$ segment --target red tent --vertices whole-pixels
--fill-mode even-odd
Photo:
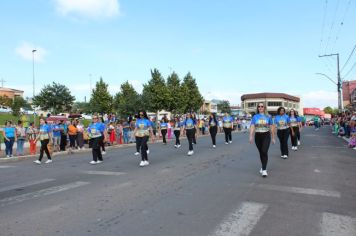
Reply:
[[[51,116],[47,118],[46,121],[50,123],[54,123],[54,122],[63,120],[65,123],[68,119],[64,116]]]

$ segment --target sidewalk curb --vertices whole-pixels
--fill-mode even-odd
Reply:
[[[9,157],[0,158],[0,164],[3,163],[15,162],[20,161],[33,159],[37,159],[39,155],[40,154],[35,154],[37,155],[32,155],[18,156],[7,158]],[[52,153],[52,157],[76,154],[81,153],[88,153],[92,151],[92,149],[90,148],[86,148],[83,150],[75,150],[71,152],[69,151],[56,152]],[[131,147],[137,145],[134,143],[131,143],[127,144],[119,144],[111,146],[104,147],[108,150],[113,149],[117,149]],[[155,139],[155,143],[161,143],[164,141],[161,139]],[[182,140],[186,139],[185,135],[183,138],[181,135],[180,139]],[[202,136],[205,137],[210,137],[210,135],[209,134]],[[241,133],[243,132],[235,131],[232,133]],[[174,135],[171,139],[171,140],[175,140]],[[216,135],[221,135],[225,133],[219,133]],[[201,135],[198,137],[202,137]]]

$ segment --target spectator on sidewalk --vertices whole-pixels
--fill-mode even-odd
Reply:
[[[56,120],[52,127],[53,137],[53,144],[54,148],[53,146],[54,151],[59,151],[60,149],[61,136],[61,132],[60,125],[58,120]]]
[[[26,130],[23,126],[23,123],[20,119],[18,122],[18,126],[16,128],[17,146],[16,151],[16,155],[19,156],[23,156],[25,154],[24,151],[24,145],[26,138]]]
[[[77,131],[76,123],[73,119],[68,127],[68,133],[70,142],[70,146],[71,150],[75,149],[76,147]]]
[[[84,126],[81,121],[81,120],[77,119],[79,120],[76,120],[77,133],[77,137],[76,142],[77,140],[77,145],[80,150],[84,148]]]
[[[60,130],[61,136],[60,147],[60,151],[65,151],[67,143],[67,127],[66,123],[62,120],[60,122]]]
[[[13,145],[16,140],[16,131],[15,127],[12,126],[12,122],[11,121],[7,121],[5,122],[5,126],[3,129],[3,135],[6,148],[5,150],[6,156],[7,157],[12,157],[13,149]]]
[[[27,135],[30,146],[30,155],[35,155],[36,153],[36,139],[38,131],[37,130],[34,124],[34,122],[31,122],[29,128],[27,130]]]

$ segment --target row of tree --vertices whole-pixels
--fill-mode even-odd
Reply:
[[[48,110],[56,114],[64,112],[103,113],[116,113],[122,116],[133,114],[142,109],[153,112],[164,110],[170,111],[176,114],[191,111],[197,111],[203,103],[203,98],[199,91],[196,81],[189,72],[181,80],[175,72],[171,73],[166,79],[162,76],[158,69],[153,69],[151,72],[151,78],[147,83],[143,85],[143,89],[142,94],[138,93],[131,84],[127,81],[121,84],[120,91],[114,95],[110,94],[108,85],[102,78],[97,82],[95,87],[92,91],[89,103],[83,102],[75,102],[75,97],[71,95],[70,90],[64,85],[53,82],[52,85],[46,85],[37,96],[34,97],[33,102],[34,106],[39,106],[44,110]]]

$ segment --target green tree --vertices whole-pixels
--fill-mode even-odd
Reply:
[[[323,110],[325,113],[334,115],[334,109],[329,106],[325,107]]]
[[[174,114],[179,113],[183,113],[185,108],[183,103],[184,99],[182,97],[183,92],[180,79],[179,79],[178,75],[174,72],[172,74],[168,76],[167,81],[167,87],[169,95],[167,101],[168,99],[168,110]]]
[[[100,80],[96,83],[96,87],[93,89],[90,101],[90,108],[93,112],[104,113],[108,113],[112,112],[113,108],[113,98],[109,92],[108,89],[108,84],[105,83],[101,77]]]
[[[135,114],[138,110],[142,108],[141,96],[136,91],[132,85],[127,81],[125,83],[121,84],[121,87],[119,92],[115,95],[114,102],[114,107],[118,114],[124,117],[126,117],[131,114]]]
[[[6,96],[0,96],[0,105],[8,107],[10,107],[12,103],[12,99],[11,99]]]
[[[31,107],[27,102],[26,100],[21,97],[18,96],[14,98],[11,105],[12,113],[15,116],[19,116],[21,108],[26,109],[31,109]]]
[[[36,106],[40,106],[41,108],[45,110],[49,110],[56,114],[63,112],[68,112],[70,111],[75,100],[75,97],[71,95],[71,93],[69,89],[64,85],[57,83],[53,82],[53,84],[51,85],[46,85],[41,91],[39,95],[35,96],[33,100],[33,104]]]
[[[92,112],[91,110],[90,103],[86,102],[76,102],[73,104],[72,111],[72,112],[77,113],[85,113],[87,114]]]
[[[196,81],[192,76],[190,72],[184,77],[182,85],[182,100],[184,103],[183,108],[184,112],[191,112],[196,111],[200,108],[203,103],[203,98],[196,83]]]
[[[169,92],[164,79],[158,69],[154,69],[153,72],[151,69],[151,80],[147,82],[149,83],[143,85],[143,91],[142,95],[145,107],[147,110],[156,112],[163,109],[167,110],[169,107],[168,108],[169,100]]]
[[[231,111],[230,102],[226,100],[224,100],[219,104],[217,105],[218,109],[218,111],[220,111],[222,113],[231,113]]]

